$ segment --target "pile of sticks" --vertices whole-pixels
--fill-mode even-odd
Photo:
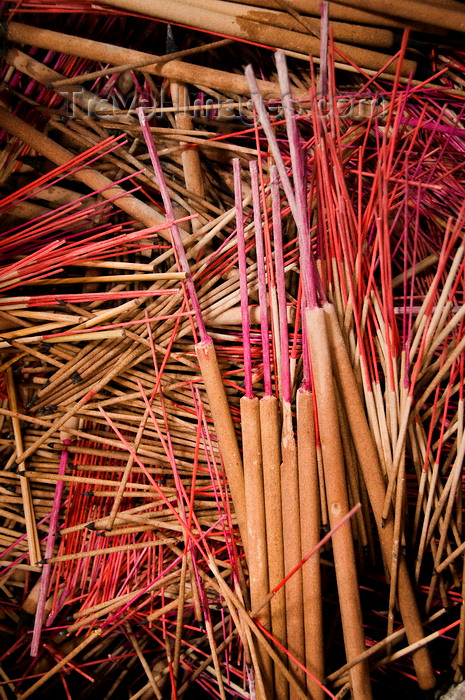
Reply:
[[[462,5],[393,1],[390,16],[377,14],[376,2],[324,4],[278,0],[244,3],[213,1],[40,2],[4,2],[6,48],[1,68],[0,153],[0,437],[1,595],[0,696],[24,698],[58,692],[64,697],[241,697],[245,698],[416,697],[462,679],[465,657],[462,471],[464,456],[464,283],[463,62],[450,31],[462,31]],[[414,70],[428,60],[422,79]]]

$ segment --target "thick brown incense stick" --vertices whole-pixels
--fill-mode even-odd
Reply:
[[[260,431],[261,435],[264,491],[269,584],[270,590],[274,589],[285,577],[284,563],[284,552],[281,505],[281,475],[280,471],[281,461],[280,430],[277,398],[273,396],[265,396],[260,401]],[[285,595],[283,586],[270,601],[271,621],[271,630],[274,637],[285,647],[287,646]],[[277,698],[287,698],[287,682],[282,673],[275,669],[275,693]]]
[[[257,41],[265,45],[298,51],[306,54],[310,53],[318,56],[320,51],[320,43],[318,39],[303,33],[264,24],[248,19],[226,15],[210,9],[204,9],[200,12],[198,7],[189,7],[183,3],[170,0],[155,5],[149,0],[103,0],[104,4],[118,7],[161,19],[195,27],[222,35],[230,36],[245,40]],[[352,62],[365,68],[377,70],[387,63],[391,57],[385,54],[346,44],[336,43],[335,48],[340,49]],[[404,61],[401,74],[406,75],[415,70],[416,64],[412,61]],[[397,59],[386,68],[387,73],[395,73],[397,64]]]
[[[265,10],[240,4],[236,4],[222,0],[215,0],[214,6],[209,0],[183,0],[183,4],[205,10],[213,9],[217,13],[234,17],[238,22],[243,19],[247,22],[257,22],[263,25],[269,25],[300,33],[307,32],[314,36],[319,36],[319,21],[306,18],[299,22],[287,12]],[[391,31],[358,25],[353,22],[348,23],[332,22],[334,39],[352,44],[376,46],[378,48],[391,48],[393,41],[393,35]]]
[[[144,59],[157,59],[158,56],[101,42],[95,41],[14,22],[10,22],[7,26],[7,39],[12,41],[107,63],[118,64],[134,62]],[[189,84],[196,84],[223,92],[231,93],[239,95],[248,95],[250,92],[246,78],[242,75],[177,61],[173,61],[161,65],[147,66],[144,72],[161,76]],[[279,86],[271,81],[258,80],[257,84],[261,94],[275,97],[279,95]],[[297,99],[308,100],[308,91],[301,89],[294,89],[293,94]]]
[[[281,446],[282,461],[281,470],[281,487],[284,555],[285,573],[289,574],[301,560],[302,554],[300,536],[300,515],[297,449],[293,431],[291,405],[283,400],[283,420]],[[289,651],[303,664],[305,657],[304,620],[303,609],[302,571],[300,568],[287,582],[285,586],[287,641]],[[291,663],[290,666],[301,687],[305,685],[305,676],[301,669]],[[292,687],[289,692],[291,700],[295,697]]]
[[[221,455],[225,469],[237,519],[245,550],[247,556],[247,527],[245,491],[242,461],[227,399],[213,343],[209,340],[196,344],[195,349],[206,391]]]
[[[394,534],[393,522],[390,518],[382,528],[382,513],[386,489],[376,447],[365,414],[357,383],[333,306],[329,305],[324,306],[330,344],[334,361],[334,369],[343,399],[354,444],[370,501],[374,514],[385,562],[391,562]],[[409,642],[413,643],[422,639],[424,633],[415,597],[405,560],[402,555],[399,562],[397,595],[400,610]],[[425,690],[435,687],[435,679],[429,653],[425,647],[415,653],[413,660],[420,687]]]
[[[243,458],[247,527],[249,581],[251,608],[253,609],[265,598],[269,591],[265,515],[260,426],[259,401],[257,397],[251,398],[244,396],[240,402]],[[269,697],[273,695],[272,674],[272,666],[270,657],[257,648],[257,655],[260,663],[263,680]],[[270,630],[270,611],[268,605],[260,611],[259,622]]]
[[[301,387],[297,393],[297,436],[301,539],[302,557],[316,546],[320,539],[320,498],[313,409],[313,394],[309,391]],[[305,666],[319,681],[324,679],[324,653],[323,636],[322,593],[319,550],[302,566],[303,610],[305,645]],[[307,689],[313,700],[322,700],[325,694],[320,686],[307,676]]]
[[[383,26],[404,27],[403,23],[397,21],[390,17],[357,9],[352,7],[331,3],[330,12],[330,18],[350,22],[354,22],[362,24]],[[231,2],[275,9],[283,8],[289,6],[302,14],[320,18],[321,14],[321,4],[320,0],[231,0]]]
[[[344,462],[340,437],[330,349],[326,330],[325,313],[322,308],[305,308],[306,330],[310,352],[317,408],[318,420],[330,524],[333,528],[349,510]],[[365,640],[356,569],[354,549],[350,525],[346,525],[338,530],[333,536],[333,547],[345,648],[348,662],[365,651]],[[372,697],[368,665],[365,661],[350,670],[350,680],[354,697],[368,699]]]
[[[389,5],[383,6],[376,0],[334,0],[339,4],[365,10],[376,13],[387,14],[391,16],[455,31],[465,32],[465,15],[462,4],[453,0],[447,0],[447,4],[443,3],[423,2],[416,0],[389,0]]]
[[[18,472],[20,475],[20,481],[22,498],[26,528],[30,564],[34,565],[42,559],[37,528],[36,524],[29,480],[25,475],[26,466],[24,460],[18,463]],[[14,414],[18,414],[18,408],[12,368],[8,367],[5,373],[6,384],[9,404],[11,410]],[[19,418],[12,414],[11,420],[13,427],[16,455],[17,459],[23,451],[23,443]]]

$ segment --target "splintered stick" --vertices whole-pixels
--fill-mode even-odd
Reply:
[[[201,341],[195,345],[195,349],[206,391],[221,455],[225,469],[244,547],[247,555],[247,525],[243,466],[232,419],[212,339],[207,334],[194,284],[192,278],[178,227],[174,225],[170,228],[174,248],[180,265],[186,276],[185,282],[194,311]],[[168,216],[172,206],[151,132],[143,110],[139,108],[137,112],[164,204]]]
[[[250,328],[248,305],[247,272],[242,202],[241,171],[239,159],[234,159],[233,163],[239,273],[244,356],[245,394],[240,401],[244,476],[247,524],[248,562],[251,606],[253,610],[269,591],[265,513],[260,425],[259,402],[253,391]],[[257,648],[257,653],[265,686],[269,695],[273,693],[273,671],[270,657]],[[261,610],[260,621],[268,630],[270,626],[269,605]]]
[[[269,589],[275,588],[285,577],[282,520],[280,475],[281,455],[278,400],[272,393],[270,350],[267,304],[265,261],[265,251],[261,218],[259,181],[257,163],[252,160],[250,167],[257,265],[259,304],[263,367],[264,394],[259,403],[264,497],[265,505],[266,536],[268,563]],[[282,587],[270,601],[271,629],[273,635],[285,648],[287,639],[286,629],[285,591]],[[274,679],[275,685],[275,695],[278,699],[287,697],[287,680],[275,667]]]
[[[319,543],[320,536],[320,498],[313,409],[313,394],[302,386],[297,392],[297,438],[300,509],[300,526],[302,557]],[[310,672],[320,680],[324,679],[324,654],[323,635],[322,594],[319,550],[302,566],[304,632],[305,636],[305,665]],[[321,700],[324,696],[324,690],[307,675],[307,689],[313,700]]]
[[[20,481],[22,500],[26,525],[27,539],[30,564],[35,566],[41,559],[41,553],[37,527],[34,514],[34,510],[29,481],[25,475],[26,465],[24,460],[19,461],[20,456],[23,452],[23,443],[19,418],[12,414],[11,419],[13,427],[14,438],[16,453],[16,457],[18,464],[18,472],[20,476]],[[5,375],[7,392],[10,409],[14,414],[18,414],[18,409],[16,393],[14,382],[12,367],[6,368]]]
[[[301,561],[299,485],[298,476],[297,451],[292,418],[288,326],[286,310],[286,297],[279,185],[276,166],[272,166],[270,174],[271,180],[272,212],[275,258],[275,269],[278,299],[279,325],[281,348],[281,367],[282,419],[281,450],[282,457],[281,474],[281,489],[285,572],[286,576]],[[305,656],[303,612],[302,573],[300,568],[287,582],[285,588],[287,636],[288,648],[293,657],[303,664]],[[302,669],[290,662],[299,683],[303,686],[305,682],[305,676]],[[291,687],[291,700],[295,695]]]
[[[393,522],[390,517],[383,528],[382,515],[386,489],[376,447],[368,424],[352,366],[333,306],[328,304],[323,307],[328,329],[329,342],[334,362],[334,369],[343,399],[353,441],[375,519],[385,562],[389,565],[392,560],[392,553],[394,534]],[[425,637],[412,584],[404,557],[400,555],[398,574],[397,599],[409,643],[413,644]],[[435,679],[428,649],[424,646],[412,656],[420,687],[426,690],[435,687]]]
[[[313,380],[316,399],[319,431],[321,446],[330,524],[333,528],[349,510],[343,453],[340,436],[330,348],[326,329],[325,312],[321,307],[305,308],[306,331],[311,358]],[[333,547],[342,624],[347,661],[351,660],[365,651],[365,642],[356,568],[354,548],[350,526],[345,526],[337,531],[333,537]],[[370,699],[372,696],[368,665],[365,661],[350,670],[350,681],[354,697]]]

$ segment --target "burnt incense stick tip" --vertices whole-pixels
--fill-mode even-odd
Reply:
[[[92,496],[94,495],[94,491],[92,490],[88,490],[90,491],[85,491],[81,492],[81,495],[86,496]]]
[[[95,522],[91,522],[85,526],[87,530],[94,531],[96,530]]]
[[[44,407],[43,412],[46,415],[53,414],[57,411],[58,407],[56,404],[53,404],[46,407]]]
[[[30,400],[26,406],[26,410],[30,410],[35,404],[38,400],[38,399],[37,395]]]
[[[70,376],[70,377],[75,385],[81,382],[82,380],[82,378],[78,371],[74,371]]]
[[[36,565],[41,566],[47,564],[48,560],[49,559],[45,558],[36,562]]]

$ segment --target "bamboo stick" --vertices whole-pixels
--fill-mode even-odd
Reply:
[[[30,564],[35,565],[42,559],[39,540],[29,479],[25,475],[26,467],[25,460],[18,461],[18,469],[25,520]],[[18,413],[18,408],[12,368],[8,367],[6,370],[5,375],[9,405],[13,414]],[[21,431],[20,422],[14,414],[11,418],[13,429],[17,461],[23,450],[23,441]]]

